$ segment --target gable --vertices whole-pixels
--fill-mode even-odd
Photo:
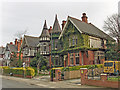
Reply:
[[[85,46],[89,47],[89,39],[88,35],[86,35],[82,33],[80,33],[80,32],[72,22],[68,20],[68,21],[65,28],[64,29],[64,33],[63,31],[62,35],[60,39],[63,44],[63,48],[66,49],[67,48],[71,48]]]
[[[76,27],[69,19],[64,29],[63,30],[65,31],[62,32],[62,36],[70,36],[72,34],[80,34],[81,33]]]
[[[37,46],[39,43],[39,37],[26,36],[24,36],[25,40],[25,44],[29,47],[37,47]]]

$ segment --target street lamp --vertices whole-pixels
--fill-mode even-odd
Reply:
[[[51,32],[51,60],[53,63],[52,56],[52,29]],[[51,62],[51,69],[53,67]]]

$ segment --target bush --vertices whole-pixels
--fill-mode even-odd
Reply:
[[[29,67],[25,68],[21,67],[22,68],[16,68],[4,67],[3,69],[3,73],[7,75],[9,75],[11,72],[14,76],[14,74],[20,75],[24,75],[24,71],[25,72],[25,76],[27,76],[28,75],[33,77],[35,74],[35,70],[33,68]]]
[[[32,67],[35,71],[35,77],[37,74],[37,68],[36,67]]]
[[[69,71],[80,70],[80,68],[89,68],[87,69],[96,68],[102,68],[103,66],[103,64],[99,64],[95,65],[87,65],[79,66],[67,67],[58,67],[62,69],[60,70]],[[53,68],[51,69],[56,69],[54,68]]]

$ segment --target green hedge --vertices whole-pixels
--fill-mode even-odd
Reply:
[[[63,71],[71,71],[80,70],[80,68],[85,68],[89,69],[94,68],[92,69],[97,68],[103,68],[103,64],[98,64],[96,65],[89,65],[77,66],[68,67],[64,67],[52,68],[50,71],[50,77],[52,75],[51,72],[52,70],[53,72],[53,77],[55,77],[55,69],[56,69],[60,68],[62,72]]]
[[[30,67],[26,67],[25,69],[23,68],[13,68],[7,67],[9,68],[3,68],[3,74],[8,75],[11,73],[14,75],[15,74],[20,75],[24,75],[25,72],[25,76],[34,76],[35,74],[35,70],[34,69]]]
[[[58,67],[61,68],[62,71],[69,71],[80,70],[80,68],[89,68],[87,69],[96,68],[102,68],[103,66],[103,64],[99,64],[95,65],[88,65],[78,66],[66,67]],[[55,69],[57,68],[53,68],[51,69]]]
[[[68,67],[62,68],[62,70],[69,71],[80,70],[80,68],[89,68],[87,69],[96,68],[102,68],[103,66],[103,64],[99,64],[97,65],[88,65],[78,66]]]

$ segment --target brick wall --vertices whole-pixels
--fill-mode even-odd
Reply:
[[[99,86],[105,87],[118,88],[118,87],[120,84],[120,82],[114,81],[109,81],[105,80],[107,81],[97,80],[86,79],[85,82],[86,85],[90,85]]]
[[[101,79],[100,80],[96,80],[88,79],[87,74],[86,76],[87,70],[88,69],[83,68],[82,70],[82,67],[80,71],[81,79],[81,84],[84,85],[90,85],[97,86],[106,87],[115,88],[120,88],[119,86],[120,84],[120,82],[116,81],[108,81],[107,79],[107,75],[103,74],[102,76],[101,74]]]
[[[73,79],[80,78],[80,70],[75,70],[77,71],[65,71],[64,74],[64,79],[67,79],[65,80],[69,79]]]

